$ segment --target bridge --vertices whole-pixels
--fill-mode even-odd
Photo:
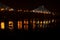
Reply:
[[[5,29],[6,28],[6,29],[22,29],[25,30],[26,29],[28,30],[28,29],[31,30],[32,29],[32,30],[35,30],[35,29],[38,30],[39,29],[40,30],[41,28],[47,28],[47,27],[51,27],[49,26],[49,23],[51,26],[52,24],[55,25],[54,23],[57,21],[54,19],[54,16],[55,15],[54,12],[51,12],[44,7],[44,5],[42,5],[37,8],[32,10],[29,10],[29,9],[17,9],[18,10],[15,9],[5,5],[0,4],[0,23],[1,25],[0,26],[1,26],[1,29]],[[51,24],[51,23],[53,23]]]
[[[17,10],[8,6],[4,5],[0,3],[0,11],[15,11],[16,10],[18,12],[29,12],[38,13],[49,14],[55,15],[55,13],[50,11],[43,6],[45,5],[42,5],[37,8],[32,10],[26,9],[19,9]]]

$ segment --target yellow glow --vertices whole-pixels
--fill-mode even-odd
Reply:
[[[28,19],[25,19],[24,22],[24,29],[27,30],[28,30]]]
[[[43,23],[41,20],[40,23],[40,27],[44,26],[42,25]]]
[[[39,21],[37,21],[37,24],[39,24]]]
[[[14,27],[13,26],[13,22],[11,21],[9,21],[9,27],[8,28],[12,30]]]
[[[43,21],[43,25],[44,24],[47,22]]]
[[[48,20],[47,22],[46,20],[46,24],[49,24]]]
[[[40,25],[41,24],[44,22],[40,21]]]
[[[22,29],[22,21],[18,21],[18,29]]]
[[[1,22],[1,29],[5,29],[5,23],[3,22]]]

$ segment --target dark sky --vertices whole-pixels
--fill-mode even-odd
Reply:
[[[11,7],[16,8],[23,8],[34,9],[38,7],[39,6],[43,5],[48,9],[52,11],[54,11],[59,12],[60,6],[60,2],[58,0],[54,1],[56,0],[0,0],[0,2]]]

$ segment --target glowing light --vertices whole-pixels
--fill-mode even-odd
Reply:
[[[14,27],[13,26],[13,22],[11,21],[9,21],[9,27],[8,28],[12,30]]]
[[[44,24],[47,22],[43,21],[43,25]]]
[[[48,20],[47,22],[46,20],[46,24],[49,24]]]
[[[47,10],[45,13],[46,14],[48,14]]]
[[[28,24],[28,20],[24,20],[24,24]]]
[[[41,24],[44,22],[40,21],[40,25]]]
[[[40,27],[43,27],[42,23],[44,22],[40,21]]]
[[[21,9],[19,10],[18,11],[18,12],[22,12],[22,9]]]
[[[39,24],[39,21],[37,21],[37,24]]]
[[[28,19],[25,19],[24,22],[24,29],[27,30],[28,30]]]
[[[54,20],[54,18],[52,21],[53,24]]]
[[[1,22],[1,29],[5,29],[5,23],[3,22]]]
[[[14,11],[14,9],[12,8],[10,8],[9,11]]]
[[[51,23],[50,19],[49,22],[50,23]]]
[[[35,23],[37,22],[34,20],[33,21],[33,29],[35,29],[36,25]]]
[[[1,7],[1,11],[4,11],[6,9],[2,8]]]
[[[18,29],[22,29],[22,21],[18,21]]]
[[[32,11],[35,12],[35,10]]]
[[[27,30],[28,30],[28,24],[26,25],[24,25],[24,29]]]

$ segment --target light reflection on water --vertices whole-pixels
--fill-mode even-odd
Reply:
[[[32,19],[34,20],[30,19],[32,20],[24,19],[24,21],[21,20],[16,22],[18,23],[16,24],[17,26],[18,31],[19,30],[24,29],[25,30],[29,30],[31,28],[33,30],[37,29],[36,28],[40,29],[41,28],[46,28],[50,26],[50,24],[55,24],[56,22],[56,20],[55,19],[49,20],[38,20]],[[13,30],[14,28],[14,22],[12,21],[8,21],[8,25],[7,23],[8,29]],[[1,29],[5,29],[5,22],[1,22],[0,25],[1,23],[0,27]]]

